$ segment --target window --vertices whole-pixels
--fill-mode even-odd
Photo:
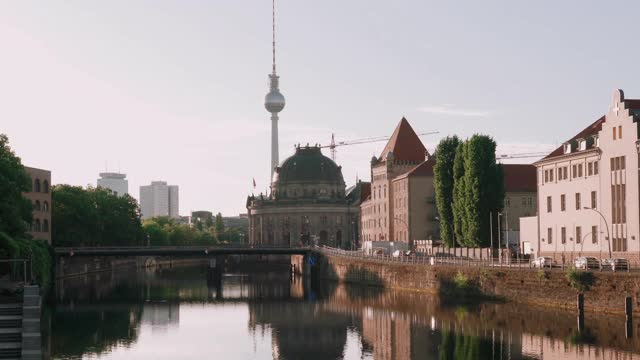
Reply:
[[[577,165],[574,164],[572,168],[572,178],[576,178],[577,176]]]
[[[577,226],[575,230],[575,237],[576,244],[580,244],[582,240],[581,226]]]
[[[591,233],[592,243],[595,244],[597,243],[597,238],[598,234],[597,230],[597,226],[592,226],[591,229]]]
[[[43,204],[43,210],[44,212],[48,212],[49,210],[49,205],[47,201],[44,201]]]
[[[575,202],[576,210],[580,210],[581,208],[581,195],[580,193],[576,193],[575,196]]]
[[[565,227],[561,227],[561,243],[564,244],[566,243],[566,229]]]
[[[590,162],[588,164],[588,169],[587,174],[588,176],[592,176],[593,174],[593,164],[594,163]]]
[[[34,191],[36,192],[40,192],[41,190],[40,180],[39,179],[35,179],[34,184]]]
[[[565,194],[562,194],[561,197],[560,201],[561,199],[560,209],[561,211],[565,211],[566,209],[566,198]]]
[[[620,170],[624,170],[625,168],[625,156],[621,156],[620,159]]]
[[[578,177],[582,177],[583,175],[583,164],[578,164]]]
[[[386,198],[387,194],[386,184],[384,187],[384,198]]]
[[[622,139],[622,128],[620,124],[618,127],[618,138],[621,139]]]
[[[591,208],[596,209],[597,207],[597,195],[596,191],[592,191],[591,194]]]
[[[548,175],[548,170],[545,170],[544,173],[544,181],[546,184],[549,180]]]
[[[614,127],[613,126],[612,131],[613,140],[616,140],[616,128]]]
[[[44,180],[43,183],[43,192],[45,193],[49,193],[49,182],[46,180]]]
[[[523,198],[525,197],[521,198],[521,206],[523,207],[527,206],[527,198]]]
[[[323,225],[327,225],[327,216],[321,216],[321,224]]]
[[[593,164],[594,170],[594,175],[598,175],[599,171],[598,170],[599,164],[596,160]]]
[[[554,171],[555,170],[551,169],[549,171],[549,181],[552,182],[554,181]]]
[[[552,212],[552,203],[551,196],[547,196],[547,211],[548,213]]]
[[[552,228],[548,228],[547,230],[549,231],[547,231],[548,243],[551,244],[552,242]]]
[[[39,219],[36,219],[34,225],[34,231],[36,232],[40,232],[41,230],[41,224]]]
[[[41,204],[39,200],[36,200],[34,206],[35,211],[41,211]]]
[[[47,219],[45,219],[44,221],[43,219],[43,224],[42,231],[45,232],[49,232],[49,223]]]

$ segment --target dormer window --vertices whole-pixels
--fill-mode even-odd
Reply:
[[[599,136],[597,135],[595,135],[591,138],[593,138],[593,143],[594,147],[599,147]]]
[[[587,141],[584,139],[578,139],[578,147],[579,151],[583,151],[586,150],[587,146]]]
[[[564,153],[567,154],[571,153],[571,144],[569,143],[565,143],[564,146]]]

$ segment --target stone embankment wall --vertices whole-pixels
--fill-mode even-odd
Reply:
[[[123,257],[117,257],[61,257],[56,260],[56,278],[84,275],[97,272],[110,271],[118,269],[155,266],[171,266],[208,263],[208,258],[184,258],[143,256]]]
[[[485,295],[511,301],[550,307],[574,310],[576,306],[577,291],[570,285],[565,272],[559,269],[540,271],[535,269],[458,267],[441,265],[435,266],[377,261],[368,259],[329,255],[319,255],[313,270],[316,277],[345,282],[349,282],[390,288],[429,292],[443,296],[443,301],[447,301],[446,296],[456,284],[455,278],[458,273],[473,287]],[[625,296],[633,297],[633,312],[640,315],[640,274],[621,272],[593,272],[593,281],[588,290],[584,291],[585,307],[586,312],[624,313]]]

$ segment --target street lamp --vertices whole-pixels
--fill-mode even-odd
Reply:
[[[606,220],[606,219],[602,213],[594,208],[586,207],[583,208],[587,210],[592,210],[599,214],[602,218],[605,224],[607,232],[607,238],[606,238],[608,242],[609,257],[611,260],[612,256],[611,245],[610,239],[610,235],[607,221]]]

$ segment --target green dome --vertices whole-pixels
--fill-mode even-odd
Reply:
[[[344,184],[344,181],[341,169],[334,161],[322,154],[320,147],[302,147],[298,146],[294,155],[283,161],[274,174],[273,182],[282,185],[286,183],[297,183],[306,182],[321,183]]]

